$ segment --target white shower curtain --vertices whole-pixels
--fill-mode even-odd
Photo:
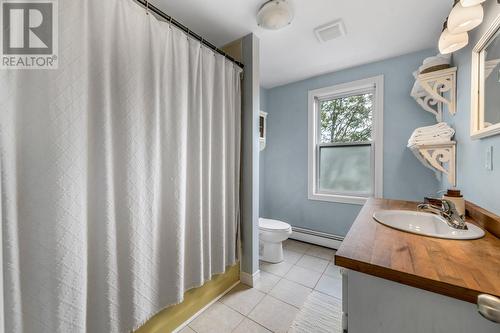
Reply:
[[[198,286],[236,262],[236,238],[239,207],[240,119],[240,69],[167,23],[158,21],[131,0],[59,0],[59,70],[20,70],[0,71],[1,221],[5,332],[20,332],[130,332],[163,308],[181,301],[185,290]]]

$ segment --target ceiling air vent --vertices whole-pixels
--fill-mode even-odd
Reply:
[[[344,36],[345,36],[346,32],[345,31],[345,27],[343,21],[341,19],[322,25],[314,29],[315,34],[319,41],[322,43]]]

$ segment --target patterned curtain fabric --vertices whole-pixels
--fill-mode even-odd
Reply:
[[[0,111],[1,227],[3,260],[4,326],[6,332],[130,332],[163,308],[181,301],[185,291],[198,286],[236,262],[236,239],[239,203],[240,127],[240,69],[220,55],[214,53],[166,22],[161,22],[131,0],[59,0],[59,68],[55,70],[0,70]]]

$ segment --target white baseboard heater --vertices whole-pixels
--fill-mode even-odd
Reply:
[[[340,246],[344,238],[344,237],[321,232],[315,231],[308,229],[296,227],[292,227],[292,234],[289,238],[293,239],[306,242],[313,244],[335,249],[337,250]]]

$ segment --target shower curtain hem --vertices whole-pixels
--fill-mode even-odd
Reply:
[[[169,308],[170,307],[175,306],[181,304],[184,300],[185,299],[184,295],[191,290],[202,287],[208,282],[213,280],[213,279],[216,275],[220,275],[226,273],[228,270],[228,268],[232,267],[238,264],[240,264],[238,260],[235,260],[232,264],[226,265],[226,266],[224,270],[220,272],[215,272],[211,275],[210,279],[204,280],[201,284],[197,284],[186,289],[184,291],[182,295],[181,299],[168,305],[163,306],[161,309],[151,315],[146,319],[139,324],[130,331],[128,332],[133,333],[139,329],[143,326],[154,317],[163,311]]]

